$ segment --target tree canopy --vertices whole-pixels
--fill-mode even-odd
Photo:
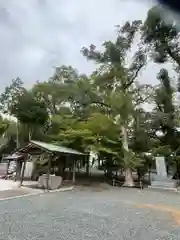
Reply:
[[[150,166],[155,154],[163,154],[166,158],[167,164],[171,165],[173,161],[178,162],[180,152],[179,150],[180,134],[178,130],[180,123],[180,107],[178,95],[179,90],[180,56],[179,33],[175,21],[166,21],[161,8],[156,6],[149,10],[145,21],[138,20],[127,22],[122,26],[116,25],[116,36],[114,40],[108,40],[103,43],[100,51],[93,43],[88,47],[82,47],[81,54],[89,61],[93,61],[96,65],[96,70],[89,75],[81,74],[74,67],[62,65],[56,68],[52,77],[42,82],[36,82],[30,89],[26,89],[21,79],[16,77],[0,96],[0,106],[1,112],[12,115],[18,119],[20,129],[26,129],[34,140],[45,140],[58,143],[89,153],[94,150],[103,161],[116,164],[125,170],[125,185],[134,186],[132,172],[140,168]],[[157,85],[146,84],[141,82],[141,74],[146,68],[150,60],[159,65],[159,72],[157,76]],[[2,133],[6,131],[14,136],[12,125],[1,119]],[[161,64],[171,62],[175,76],[171,77],[167,69]],[[19,136],[22,140],[27,138],[24,133]],[[151,153],[151,157],[146,156]]]

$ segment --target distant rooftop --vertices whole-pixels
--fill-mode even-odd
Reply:
[[[69,148],[61,146],[56,144],[52,144],[38,141],[31,141],[29,142],[36,146],[49,151],[51,152],[55,152],[64,153],[78,155],[85,155],[85,154],[76,150]]]

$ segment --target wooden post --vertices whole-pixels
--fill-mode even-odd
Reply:
[[[7,168],[6,175],[7,176],[8,176],[8,172],[10,165],[10,160],[8,160]]]
[[[87,155],[86,158],[86,173],[88,177],[89,175],[89,155]]]
[[[22,167],[21,163],[19,159],[17,159],[16,162],[16,175],[14,181],[16,181],[20,179],[21,171],[21,167]]]
[[[73,159],[73,180],[72,178],[73,184],[75,184],[75,180],[76,166],[76,161],[77,160]]]
[[[51,171],[51,165],[52,155],[49,156],[47,171],[46,178],[46,190],[50,190],[49,185],[49,179]]]

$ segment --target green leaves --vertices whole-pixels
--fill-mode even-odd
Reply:
[[[1,112],[5,113],[6,114],[11,114],[11,110],[12,104],[16,104],[18,100],[19,96],[20,96],[25,92],[25,88],[23,87],[23,83],[20,78],[15,78],[17,79],[13,79],[11,84],[9,85],[11,86],[6,87],[4,92],[0,95],[0,108]]]
[[[10,124],[10,121],[4,118],[3,120],[2,116],[0,116],[0,136],[1,136],[5,133],[8,128]]]
[[[61,128],[56,139],[56,141],[60,141],[64,144],[70,147],[73,147],[77,149],[82,150],[85,152],[95,151],[96,152],[105,152],[110,154],[114,153],[108,145],[109,144],[110,145],[117,144],[116,139],[118,139],[119,132],[116,126],[113,122],[109,117],[99,113],[97,113],[92,115],[85,121],[81,121],[73,120],[73,118],[68,120],[66,116],[62,122],[62,117],[61,119],[61,125],[60,123]],[[65,123],[63,126],[63,121]],[[51,123],[54,124],[54,121]]]
[[[179,43],[178,34],[179,34],[178,27],[175,22],[173,18],[171,19],[167,17],[169,14],[166,9],[159,5],[158,5],[149,10],[146,20],[142,28],[142,33],[143,31],[142,37],[145,43],[147,44],[148,50],[151,54],[151,56],[155,62],[160,63],[164,63],[168,61],[170,57],[173,62],[177,65],[179,70],[180,62],[180,58],[178,52],[179,47]]]
[[[169,145],[166,145],[162,146],[158,146],[152,149],[152,155],[155,156],[159,155],[168,156],[171,154],[171,147]]]
[[[33,98],[32,94],[28,92],[25,92],[25,93],[17,98],[17,102],[14,103],[11,107],[11,114],[17,118],[21,123],[28,125],[44,125],[48,119],[48,115],[45,104],[43,102],[37,101],[37,100]]]
[[[162,42],[161,43],[166,40],[167,41],[165,42],[170,41],[176,37],[178,33],[178,31],[176,27],[175,22],[174,20],[169,18],[167,19],[166,13],[167,13],[165,9],[159,5],[156,6],[150,9],[147,15],[147,18],[143,26],[144,36],[146,36],[145,40],[149,42],[157,40]]]
[[[180,144],[179,135],[176,129],[179,122],[179,110],[174,103],[174,96],[177,91],[176,87],[172,86],[172,82],[166,69],[161,69],[157,77],[160,82],[156,87],[138,82],[139,76],[150,58],[159,63],[164,63],[171,59],[175,65],[175,69],[179,75],[180,65],[180,61],[179,52],[180,48],[178,31],[174,22],[169,22],[165,21],[162,11],[159,11],[158,7],[154,7],[148,12],[146,21],[144,23],[138,20],[131,22],[127,22],[122,26],[116,26],[116,36],[114,40],[108,40],[102,43],[102,48],[98,49],[92,43],[88,48],[84,47],[81,51],[84,56],[89,60],[93,61],[97,66],[96,70],[89,76],[82,74],[72,67],[63,65],[54,69],[53,76],[43,82],[37,82],[30,91],[26,90],[23,85],[22,81],[18,78],[12,82],[10,86],[6,88],[0,99],[0,110],[6,113],[12,114],[20,121],[19,128],[21,133],[27,126],[30,130],[34,129],[34,137],[46,139],[50,141],[58,142],[63,145],[89,153],[91,151],[98,153],[102,160],[106,161],[107,165],[112,162],[129,170],[126,175],[130,175],[132,169],[140,168],[150,162],[147,158],[144,153],[149,152],[156,154],[170,155],[170,150],[175,152]],[[144,103],[156,104],[153,111],[147,109],[143,110]],[[0,132],[3,132],[7,125],[2,122]],[[42,134],[43,125],[46,125],[46,130]],[[161,131],[163,135],[157,136],[157,131]]]
[[[136,169],[135,168],[143,166],[143,162],[146,160],[143,158],[143,155],[137,154],[131,150],[127,151],[125,151],[124,154],[124,159],[123,157],[124,165],[127,168],[128,167],[132,169]]]

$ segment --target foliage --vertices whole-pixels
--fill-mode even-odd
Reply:
[[[7,130],[9,128],[10,122],[9,120],[4,118],[1,116],[0,117],[0,136],[2,136]]]
[[[44,103],[36,100],[37,99],[34,99],[31,93],[27,92],[24,93],[24,94],[18,97],[17,103],[13,104],[11,107],[11,114],[16,117],[21,122],[27,125],[29,125],[33,123],[35,125],[44,125],[45,123],[48,119],[48,115],[46,109],[46,107]]]
[[[166,62],[170,57],[179,67],[180,65],[180,58],[178,53],[179,49],[179,40],[178,42],[179,34],[178,29],[176,25],[176,22],[172,19],[167,19],[166,12],[167,11],[160,6],[158,5],[149,10],[146,20],[143,27],[143,37],[146,44],[147,44],[151,51],[150,52],[152,56],[157,63],[162,63]]]
[[[121,147],[123,151],[123,160],[124,166],[131,175],[131,185],[133,185],[132,174],[131,170],[127,168],[132,168],[134,164],[132,158],[135,160],[129,149],[129,138],[128,134],[129,130],[129,121],[131,121],[132,115],[134,110],[133,101],[133,96],[135,91],[133,89],[139,73],[146,64],[146,57],[144,53],[143,45],[139,42],[137,50],[130,61],[128,58],[130,52],[131,52],[134,41],[140,31],[142,23],[141,21],[133,21],[132,23],[128,22],[121,27],[117,25],[117,36],[115,41],[106,41],[103,45],[105,51],[98,51],[94,45],[92,45],[88,48],[83,48],[82,51],[84,55],[90,60],[94,60],[99,65],[99,69],[94,74],[94,84],[98,85],[98,89],[103,99],[96,102],[107,107],[109,111],[108,112],[114,119],[114,121],[119,128],[119,135],[122,139]],[[127,61],[131,63],[127,65]]]
[[[55,125],[60,127],[58,135],[56,131],[55,137],[51,136],[54,140],[62,143],[67,146],[78,149],[85,152],[95,151],[96,152],[105,152],[111,154],[117,154],[114,152],[107,146],[107,142],[111,143],[115,143],[116,138],[118,135],[118,131],[115,124],[113,122],[111,118],[110,120],[107,116],[100,114],[95,114],[91,116],[85,121],[78,121],[75,119],[67,116],[63,118],[61,117],[57,117],[53,120],[52,125],[55,130]]]
[[[11,110],[12,104],[16,104],[18,100],[18,97],[22,95],[24,93],[25,89],[23,86],[23,83],[20,78],[15,78],[17,79],[13,79],[11,84],[9,85],[11,86],[6,87],[4,92],[1,94],[0,99],[0,109],[3,113],[7,114],[11,114]]]
[[[179,36],[175,21],[166,21],[162,10],[158,5],[150,9],[144,22],[137,20],[116,27],[116,36],[114,41],[105,41],[100,51],[93,44],[88,47],[82,47],[81,52],[86,59],[94,62],[98,68],[90,75],[80,74],[77,70],[70,66],[63,65],[55,68],[53,76],[43,82],[36,82],[31,89],[26,89],[19,78],[13,80],[11,85],[0,95],[0,111],[12,115],[18,119],[18,129],[20,141],[28,139],[29,131],[34,139],[52,141],[88,153],[92,151],[97,153],[107,166],[115,165],[125,170],[125,184],[133,186],[132,170],[137,170],[146,173],[154,164],[153,157],[159,154],[165,156],[169,165],[178,167],[180,156],[179,146],[180,142],[180,134],[178,130],[180,123],[180,106],[177,98],[179,73],[180,69]],[[156,64],[172,62],[175,70],[175,85],[166,68],[162,68],[157,76],[158,83],[155,87],[150,84],[141,84],[140,75],[150,59]],[[0,119],[2,129],[0,133],[5,133],[15,136],[17,132],[17,125],[13,122],[7,123]],[[152,110],[144,107],[144,103],[151,104]],[[161,131],[161,135],[156,134]]]

